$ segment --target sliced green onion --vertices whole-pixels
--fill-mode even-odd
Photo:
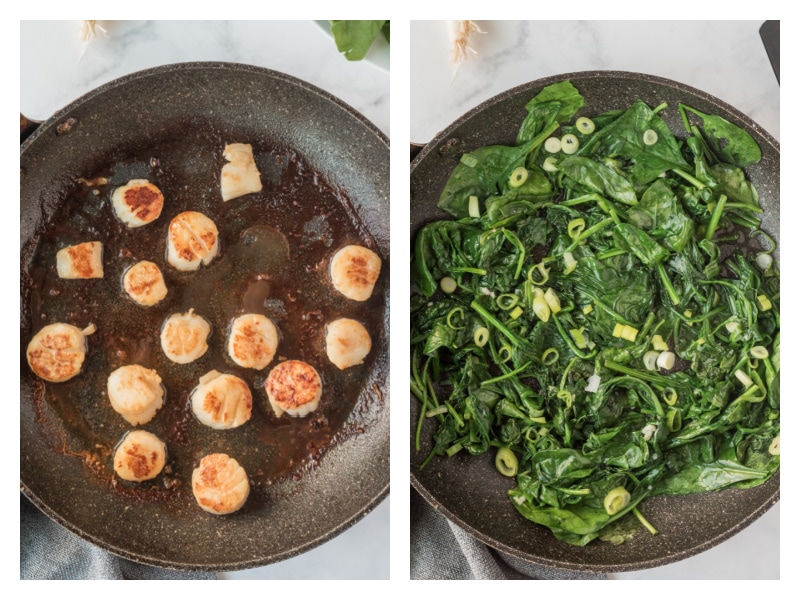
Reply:
[[[577,119],[575,124],[577,129],[583,134],[592,134],[595,130],[595,126],[594,122],[590,119],[586,117],[581,117]]]
[[[505,293],[498,296],[495,301],[498,307],[503,310],[510,310],[516,306],[519,302],[519,297],[515,294],[509,293]]]
[[[780,433],[772,441],[768,449],[768,453],[771,455],[778,456],[780,455]]]
[[[595,393],[598,391],[601,380],[601,376],[594,374],[589,377],[587,381],[587,385],[584,390],[585,391],[591,393]]]
[[[446,321],[447,325],[452,329],[457,330],[465,328],[464,319],[464,309],[460,307],[455,307],[447,314]],[[458,319],[463,322],[459,325],[453,323],[453,318],[458,315]]]
[[[765,271],[771,267],[773,263],[773,257],[770,255],[772,254],[764,253],[757,254],[756,261],[755,261],[758,267]]]
[[[451,457],[460,451],[463,447],[461,443],[456,443],[445,451],[448,457]]]
[[[656,363],[659,355],[659,351],[647,351],[643,356],[643,362],[646,369],[650,371],[656,371],[657,367]]]
[[[561,150],[566,154],[570,155],[575,153],[579,148],[580,144],[578,138],[573,134],[567,134],[561,137],[560,143],[561,145]]]
[[[488,341],[490,332],[487,327],[479,327],[475,330],[473,339],[475,344],[479,347],[485,346]]]
[[[659,355],[657,361],[657,365],[660,369],[667,370],[671,370],[674,366],[676,357],[674,353],[669,351],[662,351]]]
[[[760,311],[764,312],[769,310],[772,308],[772,304],[769,298],[765,295],[762,294],[757,297],[757,301]]]
[[[574,395],[570,391],[561,389],[556,393],[556,397],[561,400],[564,401],[566,408],[571,408],[572,404],[574,400]]]
[[[643,140],[644,144],[650,146],[655,144],[658,140],[658,136],[657,132],[652,129],[649,129],[644,132],[643,136]]]
[[[523,313],[523,311],[522,307],[518,306],[516,306],[509,314],[510,318],[515,320],[519,318]]]
[[[588,348],[588,343],[583,333],[584,328],[583,327],[580,329],[570,329],[570,334],[578,348],[583,349]]]
[[[673,406],[676,404],[678,397],[677,391],[670,387],[666,387],[661,391],[662,398],[668,406]]]
[[[552,157],[547,157],[544,161],[542,165],[542,169],[547,172],[558,172],[557,160],[556,158],[551,156]]]
[[[524,167],[520,166],[513,170],[509,178],[509,186],[513,188],[517,188],[524,184],[528,177],[528,170]]]
[[[669,348],[665,341],[663,340],[662,336],[657,334],[658,335],[654,335],[651,341],[654,350],[659,351],[667,351]]]
[[[456,291],[457,287],[457,283],[455,279],[451,277],[447,276],[441,279],[440,284],[441,290],[448,294],[451,294]]]
[[[682,423],[682,419],[681,414],[679,409],[673,408],[667,412],[666,419],[667,424],[667,428],[669,432],[675,432],[681,429]]]
[[[617,338],[621,337],[623,329],[625,325],[621,323],[616,323],[614,329],[612,333],[612,336]]]
[[[512,348],[508,345],[504,345],[499,348],[498,353],[500,359],[501,365],[511,359],[512,355]]]
[[[742,384],[746,389],[753,385],[752,379],[745,373],[741,369],[737,369],[734,373],[736,377]]]
[[[479,200],[477,196],[473,195],[469,196],[468,212],[470,217],[475,218],[480,218],[480,213]]]
[[[535,264],[529,269],[528,273],[527,278],[532,284],[537,285],[542,285],[548,281],[549,277],[549,269],[545,268],[544,263],[543,262]],[[534,271],[538,271],[541,275],[542,279],[538,280],[534,279]]]
[[[604,499],[604,506],[608,515],[614,515],[629,505],[631,498],[631,494],[623,487],[621,486],[610,490]]]
[[[512,477],[516,475],[518,470],[518,460],[514,453],[508,448],[499,448],[495,458],[495,466],[501,474],[508,477]]]
[[[564,274],[567,275],[574,271],[577,265],[577,262],[571,252],[565,252],[563,256],[564,263],[565,267]]]
[[[572,240],[576,240],[584,230],[586,224],[584,218],[577,218],[570,221],[567,226],[567,232],[569,236]]]
[[[556,137],[551,137],[546,139],[544,143],[544,147],[546,151],[552,154],[559,153],[562,149],[562,145],[560,139]]]
[[[550,317],[551,311],[550,307],[544,297],[544,294],[541,289],[535,288],[533,292],[534,294],[533,305],[532,307],[534,312],[539,319],[544,322],[548,321]]]
[[[631,342],[635,342],[639,331],[635,328],[628,325],[624,325],[621,332],[620,337]]]
[[[541,361],[544,365],[548,366],[553,364],[557,361],[559,357],[559,353],[557,349],[551,347],[546,349],[542,354]]]
[[[469,154],[463,154],[460,160],[460,162],[471,168],[475,167],[477,165],[478,161],[476,158]]]
[[[583,314],[586,315],[590,314],[593,310],[593,305],[591,304],[587,304],[589,305],[584,306],[582,310]]]
[[[551,289],[553,288],[548,288],[544,294],[544,298],[550,308],[552,314],[557,314],[561,309],[561,304],[556,292]]]
[[[769,357],[769,353],[767,349],[763,346],[755,346],[750,350],[750,354],[755,358],[760,359],[765,359]]]

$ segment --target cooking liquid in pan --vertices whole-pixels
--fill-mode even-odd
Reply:
[[[216,451],[230,454],[245,468],[252,482],[250,505],[271,483],[288,478],[300,479],[339,437],[358,432],[359,424],[344,425],[361,395],[368,394],[380,400],[380,389],[364,389],[383,335],[384,275],[379,279],[372,297],[364,302],[350,301],[333,290],[328,273],[329,260],[337,249],[352,243],[378,249],[356,218],[345,195],[331,186],[295,153],[262,140],[225,138],[211,129],[180,132],[180,141],[160,143],[133,156],[115,158],[95,172],[75,174],[88,180],[106,176],[108,184],[91,187],[79,182],[68,182],[66,195],[40,240],[29,278],[31,335],[50,322],[63,321],[82,328],[93,322],[98,330],[88,338],[88,352],[80,375],[62,384],[39,382],[35,401],[42,429],[56,451],[84,458],[88,480],[134,498],[156,500],[191,494],[190,474],[202,456]],[[114,447],[131,426],[111,408],[106,390],[107,377],[115,368],[134,363],[157,370],[166,391],[164,405],[151,422],[138,426],[157,435],[167,443],[167,467],[157,479],[135,485],[118,480],[113,473],[112,458]],[[188,397],[201,376],[212,369],[237,375],[247,382],[253,394],[252,420],[236,429],[216,431],[202,425],[192,415]],[[319,409],[304,418],[276,417],[267,400],[263,382],[271,369],[283,359],[300,359],[314,365],[323,380],[323,394]],[[170,219],[184,210],[197,210],[210,217],[219,229],[220,254],[209,265],[194,272],[179,272],[166,262],[166,237]],[[278,327],[280,340],[275,358],[264,371],[245,370],[231,361],[226,352],[227,328],[234,317],[247,312],[266,314]],[[170,362],[161,350],[159,336],[162,323],[171,313],[193,310],[212,324],[206,355],[185,366]],[[129,230],[115,217],[109,198],[114,188],[136,178],[148,179],[160,188],[165,198],[163,213],[153,224]],[[372,337],[373,349],[363,364],[341,372],[327,360],[324,344],[324,324],[343,315],[363,322]],[[218,186],[224,144],[232,142],[252,143],[264,190],[223,203]],[[55,270],[55,251],[67,245],[95,239],[104,242],[104,279],[61,280]],[[124,294],[121,278],[126,268],[141,260],[151,260],[161,267],[169,292],[166,298],[153,308],[140,307]]]

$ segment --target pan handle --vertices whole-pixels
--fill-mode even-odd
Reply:
[[[29,119],[20,112],[20,143],[24,142],[30,135],[42,122]]]

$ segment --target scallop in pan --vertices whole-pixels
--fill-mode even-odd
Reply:
[[[272,369],[265,383],[265,388],[270,404],[278,418],[285,413],[294,417],[303,417],[317,409],[322,395],[322,383],[318,373],[310,364],[297,360],[288,360],[281,363]]]
[[[120,478],[129,481],[138,482],[153,479],[162,471],[166,461],[166,444],[152,433],[142,430],[132,430],[125,435],[116,448],[113,461],[115,472]]]
[[[201,264],[207,265],[216,257],[219,251],[218,230],[215,223],[208,217],[200,212],[192,211],[185,211],[174,217],[169,225],[168,234],[167,261],[179,271],[193,271],[198,269]]]
[[[330,268],[330,276],[335,289],[348,298],[357,301],[366,301],[371,297],[374,286],[379,276],[381,267],[381,259],[376,253],[369,249],[358,245],[348,245],[337,251],[331,259]]]
[[[213,370],[200,378],[198,387],[193,390],[190,397],[193,413],[201,423],[214,429],[230,429],[235,428],[247,422],[251,417],[253,399],[252,394],[246,382],[232,374],[223,374]]]
[[[224,453],[215,453],[203,457],[198,466],[192,473],[192,491],[199,506],[204,510],[210,513],[220,515],[229,514],[238,510],[244,505],[249,495],[250,487],[247,474],[237,461]]]
[[[233,320],[228,338],[227,350],[230,357],[238,365],[245,368],[260,370],[268,366],[273,359],[277,349],[278,341],[278,332],[274,324],[268,317],[258,314],[244,314]]]
[[[90,335],[96,331],[95,325],[91,324],[82,330],[72,325],[64,323],[54,323],[44,327],[34,335],[27,347],[26,354],[28,363],[33,372],[42,379],[52,382],[63,382],[75,377],[80,372],[87,350],[86,336]]]

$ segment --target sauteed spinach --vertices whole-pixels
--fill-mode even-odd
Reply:
[[[732,487],[753,487],[767,480],[779,468],[779,272],[772,255],[776,245],[760,227],[758,194],[742,169],[761,160],[760,147],[746,131],[722,118],[678,105],[686,133],[675,136],[660,115],[667,106],[650,107],[640,100],[625,109],[574,119],[584,108],[584,98],[568,80],[544,89],[530,101],[515,146],[489,146],[464,154],[441,193],[439,206],[454,218],[428,223],[417,233],[412,260],[411,391],[422,404],[415,442],[418,452],[424,419],[437,420],[432,449],[421,469],[436,455],[496,453],[497,470],[517,481],[508,497],[524,517],[550,528],[558,539],[581,546],[598,537],[619,544],[643,526],[655,534],[641,501],[658,494],[687,494]]]

